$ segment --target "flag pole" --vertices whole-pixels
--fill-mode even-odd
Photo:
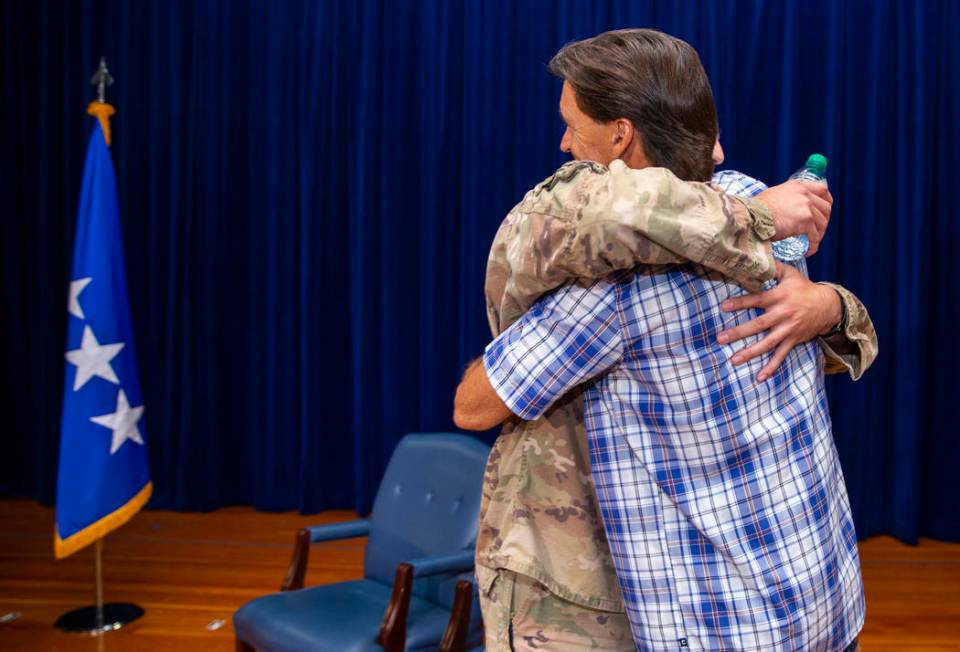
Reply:
[[[107,534],[102,533],[95,540],[94,562],[95,568],[95,604],[70,611],[60,616],[55,623],[56,628],[70,632],[81,632],[99,636],[105,632],[118,629],[143,615],[144,611],[140,606],[130,603],[104,603],[103,572],[103,540]],[[97,118],[100,123],[106,145],[111,145],[109,118],[115,112],[112,106],[106,103],[105,93],[106,87],[112,85],[114,80],[110,75],[103,57],[101,57],[98,68],[91,79],[91,84],[97,88],[97,98],[88,105],[87,114]],[[139,509],[149,496],[150,486],[148,482],[146,494],[141,491],[144,497],[133,509]]]
[[[96,597],[96,627],[97,631],[104,631],[104,614],[103,591],[102,560],[103,538],[98,538],[95,544],[95,575]]]
[[[67,632],[84,633],[95,635],[100,635],[105,632],[116,630],[137,619],[144,614],[144,610],[136,604],[130,603],[104,603],[103,594],[103,564],[102,559],[103,537],[97,539],[94,546],[95,572],[95,604],[70,611],[60,616],[55,623],[56,628]]]

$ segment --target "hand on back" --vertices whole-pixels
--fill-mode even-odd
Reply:
[[[778,286],[770,290],[729,299],[721,304],[721,309],[730,312],[752,308],[762,308],[764,314],[734,328],[718,333],[718,341],[723,344],[730,343],[755,334],[767,332],[759,341],[736,352],[732,358],[733,364],[741,364],[759,355],[775,350],[774,354],[758,375],[758,380],[762,381],[769,377],[779,366],[793,347],[806,342],[832,329],[842,318],[842,308],[839,295],[829,286],[813,283],[794,267],[777,262]]]

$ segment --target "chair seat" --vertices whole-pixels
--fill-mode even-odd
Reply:
[[[383,651],[375,640],[393,588],[371,580],[360,580],[272,594],[248,602],[234,614],[234,628],[237,637],[263,652],[340,652]],[[406,650],[437,647],[447,625],[449,611],[422,599],[411,597]]]

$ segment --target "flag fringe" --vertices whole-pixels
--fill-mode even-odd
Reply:
[[[60,538],[57,528],[55,527],[54,551],[56,559],[61,559],[74,553],[129,521],[146,503],[152,495],[152,482],[148,482],[138,493],[125,504],[93,523],[64,540]]]
[[[87,110],[88,115],[96,117],[100,123],[104,136],[105,141],[108,148],[111,144],[111,135],[109,118],[116,113],[114,107],[107,103],[94,100],[89,103]]]

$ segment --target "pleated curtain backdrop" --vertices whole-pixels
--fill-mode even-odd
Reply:
[[[656,26],[696,46],[714,84],[728,166],[776,183],[814,151],[826,153],[835,206],[827,242],[810,264],[815,277],[842,282],[866,301],[880,334],[881,356],[863,381],[830,380],[834,428],[860,536],[888,532],[908,541],[922,535],[960,541],[960,442],[956,369],[958,210],[952,195],[957,167],[960,4],[947,0],[561,2],[526,0],[319,1],[209,0],[30,2],[4,0],[0,36],[4,83],[0,233],[3,315],[0,324],[2,443],[0,491],[52,501],[56,472],[68,274],[84,143],[92,124],[83,111],[92,94],[88,81],[103,54],[113,74],[114,146],[135,328],[156,507],[197,510],[244,503],[268,510],[368,509],[388,457],[404,432],[450,430],[452,394],[463,367],[489,340],[481,291],[488,247],[499,221],[524,192],[563,162],[557,106],[560,85],[545,68],[562,43],[617,27]]]

